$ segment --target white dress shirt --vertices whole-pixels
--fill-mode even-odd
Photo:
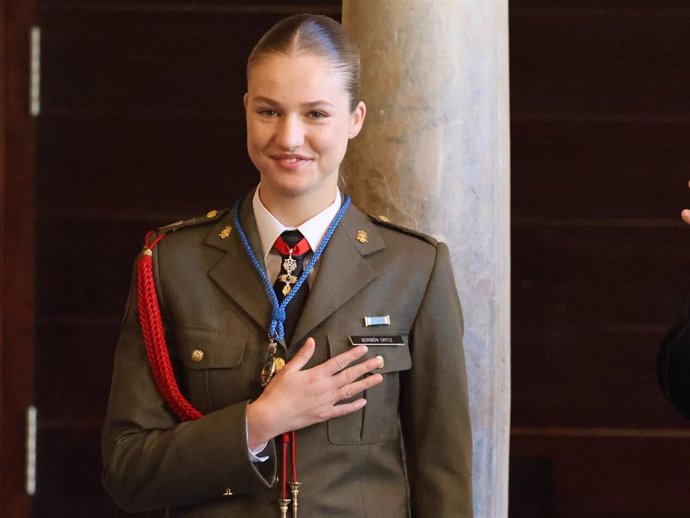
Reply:
[[[262,258],[264,262],[268,278],[273,281],[277,278],[281,268],[281,256],[273,247],[276,240],[285,230],[299,230],[309,243],[311,250],[308,259],[315,252],[323,239],[331,223],[340,209],[342,199],[339,189],[336,189],[333,203],[323,210],[297,227],[286,227],[269,212],[260,199],[260,184],[256,190],[252,201],[252,205],[263,252]],[[319,264],[313,266],[308,282],[311,287]]]

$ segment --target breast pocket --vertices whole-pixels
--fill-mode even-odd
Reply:
[[[364,396],[367,400],[367,405],[361,410],[348,415],[332,419],[328,423],[329,441],[334,444],[367,444],[387,441],[397,438],[399,434],[399,426],[400,372],[411,369],[412,363],[407,335],[403,335],[404,346],[369,346],[365,359],[372,358],[380,355],[384,360],[384,368],[374,371],[383,375],[384,381],[380,384],[365,392]],[[351,347],[348,337],[339,337],[329,336],[328,340],[331,357],[343,352]],[[362,396],[358,395],[353,400]]]
[[[190,402],[198,408],[203,414],[255,396],[255,383],[251,383],[251,377],[246,368],[248,335],[206,329],[185,327],[176,332],[179,358],[184,366],[185,376]]]

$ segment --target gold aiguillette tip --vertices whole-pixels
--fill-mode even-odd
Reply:
[[[281,513],[281,518],[287,518],[287,513],[289,505],[291,500],[289,499],[281,499],[283,498],[279,499],[279,505]]]
[[[292,502],[293,518],[298,518],[298,499],[299,491],[301,483],[296,481],[290,483],[293,504]]]

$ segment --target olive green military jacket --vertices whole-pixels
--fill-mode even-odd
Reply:
[[[384,381],[364,394],[369,404],[360,411],[297,431],[300,518],[471,518],[471,440],[465,364],[462,343],[463,322],[447,247],[424,236],[369,218],[351,205],[324,252],[307,301],[288,348],[288,358],[312,335],[317,349],[307,369],[349,348],[351,336],[402,336],[405,346],[370,346],[367,357],[382,355]],[[237,518],[279,517],[276,449],[269,442],[267,462],[253,463],[248,454],[245,416],[246,404],[260,394],[259,375],[266,351],[271,308],[264,286],[232,226],[232,214],[228,211],[215,218],[171,230],[154,250],[154,272],[168,344],[180,385],[192,404],[205,415],[199,420],[181,423],[165,404],[152,379],[137,315],[135,282],[116,351],[110,402],[103,432],[104,486],[115,501],[125,510],[140,511],[166,507],[170,517]],[[241,220],[253,250],[261,250],[249,196],[241,206]],[[364,326],[367,316],[389,316],[390,325]]]

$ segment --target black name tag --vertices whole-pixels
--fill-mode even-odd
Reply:
[[[372,346],[404,346],[405,344],[402,336],[349,336],[349,339],[353,347],[361,345]]]

